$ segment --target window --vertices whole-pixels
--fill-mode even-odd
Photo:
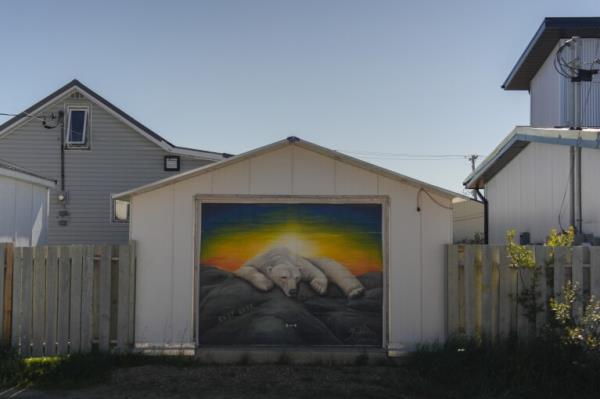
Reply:
[[[129,222],[130,210],[130,205],[129,201],[119,200],[113,200],[113,222],[125,223]]]
[[[88,133],[88,115],[89,111],[87,107],[68,107],[68,119],[66,135],[66,142],[68,146],[86,146]]]

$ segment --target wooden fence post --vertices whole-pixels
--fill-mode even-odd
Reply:
[[[457,245],[447,245],[447,315],[447,321],[448,325],[447,330],[447,336],[450,337],[458,332],[459,308],[458,285],[458,249]]]
[[[485,339],[493,340],[493,332],[492,334],[494,312],[493,311],[493,268],[493,248],[488,245],[481,247],[483,248],[482,259],[481,281],[482,295],[482,307],[481,324],[482,334]]]
[[[4,326],[7,321],[5,318],[4,307],[4,303],[5,299],[4,295],[5,287],[6,263],[6,248],[7,244],[0,243],[0,310],[3,313],[0,313],[0,345],[4,344],[6,338],[4,334]]]

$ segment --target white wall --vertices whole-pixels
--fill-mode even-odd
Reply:
[[[505,242],[505,234],[508,229],[516,229],[518,237],[521,232],[530,232],[532,242],[536,243],[543,242],[552,227],[560,231],[559,214],[563,228],[568,228],[570,221],[570,190],[569,183],[570,163],[569,146],[534,143],[530,143],[525,149],[486,184],[485,193],[489,203],[489,227],[490,243],[500,244]],[[595,153],[600,157],[600,152]]]
[[[462,198],[453,199],[453,239],[455,243],[473,240],[476,234],[480,234],[483,238],[484,228],[484,205],[480,202],[473,200],[467,200]]]
[[[444,303],[445,287],[444,274],[445,244],[452,242],[452,212],[437,205],[425,195],[421,196],[421,212],[417,212],[417,188],[347,164],[297,146],[286,147],[210,172],[132,198],[131,238],[138,243],[138,252],[136,296],[136,344],[149,346],[194,345],[193,326],[194,252],[195,194],[332,195],[385,195],[390,197],[389,266],[388,272],[389,296],[389,349],[412,348],[418,341],[443,339],[445,310]],[[452,204],[450,198],[434,195],[435,199],[448,207]]]
[[[10,177],[0,176],[0,242],[12,242],[17,246],[27,246],[44,245],[47,241],[48,195],[48,189],[44,187]]]

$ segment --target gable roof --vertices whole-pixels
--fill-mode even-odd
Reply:
[[[132,117],[86,86],[76,79],[74,79],[54,92],[34,104],[22,112],[10,119],[0,125],[0,139],[5,135],[10,133],[14,128],[27,121],[34,115],[50,103],[68,95],[76,90],[108,112],[119,119],[134,130],[166,151],[174,154],[198,158],[215,161],[220,160],[230,155],[228,154],[176,146]]]
[[[287,146],[294,145],[349,164],[387,177],[391,179],[424,189],[429,189],[447,198],[454,198],[458,197],[468,199],[470,198],[458,193],[433,185],[409,177],[382,167],[377,166],[342,153],[335,151],[301,139],[297,137],[292,136],[287,138],[246,152],[235,156],[185,172],[139,187],[120,193],[113,195],[113,199],[124,199],[161,188],[196,176],[210,172],[253,157],[277,150]]]
[[[464,181],[463,183],[468,189],[482,188],[529,144],[533,142],[540,143],[596,149],[600,149],[600,130],[595,129],[572,130],[565,128],[537,128],[518,126],[502,141]]]
[[[576,36],[584,38],[600,38],[600,17],[549,17],[544,20],[506,79],[502,86],[505,90],[529,90],[531,81],[554,48],[559,40]]]
[[[53,188],[56,184],[56,181],[47,178],[21,167],[3,160],[0,160],[0,176],[10,177],[31,183],[44,186],[49,188]]]

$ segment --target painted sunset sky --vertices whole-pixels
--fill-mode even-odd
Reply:
[[[381,204],[277,204],[255,203],[251,204],[221,203],[202,203],[202,211],[200,264],[213,266],[230,271],[234,271],[254,256],[276,246],[286,246],[300,255],[307,257],[325,256],[340,262],[356,275],[374,271],[382,271],[382,223]]]

